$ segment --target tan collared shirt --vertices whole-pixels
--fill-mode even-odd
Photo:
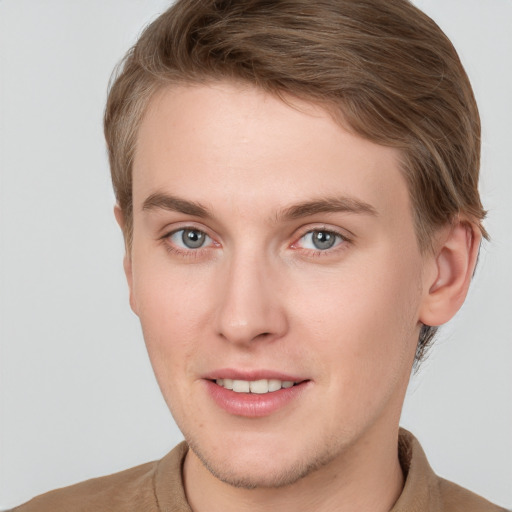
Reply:
[[[184,490],[181,470],[183,461],[188,449],[186,443],[181,443],[160,461],[152,462],[112,475],[87,481],[42,495],[15,509],[11,512],[192,512],[187,502]],[[418,441],[407,431],[401,429],[399,440],[399,457],[406,479],[402,494],[390,512],[507,512],[502,508],[496,506],[479,496],[439,477],[434,474]]]

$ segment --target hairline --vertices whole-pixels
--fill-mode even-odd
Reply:
[[[133,238],[133,167],[137,150],[140,128],[147,114],[159,95],[163,94],[171,88],[180,88],[209,86],[217,84],[227,83],[250,88],[255,88],[280,100],[292,108],[301,111],[299,103],[304,103],[324,110],[334,121],[341,128],[355,135],[373,143],[386,147],[392,147],[396,149],[398,154],[398,168],[406,182],[415,234],[419,249],[424,254],[432,252],[435,233],[441,228],[451,223],[453,218],[449,219],[442,225],[431,227],[427,220],[422,218],[420,210],[415,203],[415,196],[409,179],[407,145],[387,144],[374,140],[356,130],[346,118],[342,100],[331,98],[320,99],[312,95],[277,87],[266,87],[242,77],[222,75],[218,73],[186,74],[178,75],[179,71],[175,76],[155,76],[147,89],[151,91],[143,97],[142,111],[136,120],[133,132],[133,152],[129,166],[129,176],[131,184],[130,200],[125,209],[120,206],[126,221],[125,225],[129,232],[123,232],[127,248],[131,249]],[[468,221],[478,226],[478,222]]]

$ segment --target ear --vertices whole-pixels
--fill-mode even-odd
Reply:
[[[440,232],[436,242],[436,249],[432,256],[432,271],[427,273],[426,277],[425,288],[426,295],[420,309],[420,315],[419,320],[424,324],[430,326],[439,326],[450,320],[460,308],[465,300],[477,261],[481,238],[480,230],[473,224],[460,220]]]
[[[121,229],[122,230],[125,242],[125,255],[123,261],[123,266],[129,289],[129,300],[130,306],[133,312],[138,315],[136,303],[134,296],[133,289],[133,278],[132,263],[131,250],[127,244],[126,231],[125,232],[126,224],[125,217],[120,207],[116,204],[114,208],[114,214],[117,222]]]

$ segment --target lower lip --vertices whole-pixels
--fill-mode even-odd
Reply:
[[[238,393],[218,385],[214,382],[209,380],[205,380],[208,391],[211,397],[217,405],[230,414],[239,416],[256,418],[267,416],[287,406],[297,399],[303,392],[310,381],[305,381],[288,388],[283,388],[277,391],[262,394],[250,393]]]

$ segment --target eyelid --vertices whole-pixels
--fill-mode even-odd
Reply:
[[[182,222],[178,222],[167,225],[160,229],[157,238],[160,239],[165,239],[179,231],[188,230],[198,231],[203,233],[213,240],[216,240],[217,237],[212,233],[210,229],[201,224],[202,225],[197,224],[193,221],[184,221]]]
[[[296,236],[294,236],[294,242],[289,246],[293,249],[299,249],[320,255],[324,254],[326,255],[340,249],[340,246],[345,246],[346,243],[352,243],[352,237],[347,235],[345,230],[338,228],[329,226],[325,225],[311,226],[311,225],[301,228]],[[323,232],[330,233],[340,238],[341,242],[336,244],[334,247],[322,250],[320,249],[307,249],[299,246],[299,242],[307,235],[314,232]]]
[[[184,222],[177,225],[173,225],[172,228],[166,227],[162,235],[157,238],[161,241],[169,252],[184,256],[197,257],[205,251],[208,251],[213,248],[218,248],[222,246],[209,231],[211,231],[202,226],[200,227],[189,222]],[[194,249],[180,246],[171,240],[172,236],[182,231],[186,231],[187,230],[202,232],[210,240],[208,244]]]
[[[168,226],[162,230],[163,234],[157,237],[160,241],[164,242],[169,251],[180,253],[193,253],[197,255],[203,251],[213,248],[218,248],[223,247],[221,243],[217,241],[217,237],[211,233],[209,229],[204,226],[199,226],[192,222],[184,222],[172,226],[172,228]],[[352,233],[347,235],[348,230],[337,227],[322,224],[320,225],[310,225],[304,226],[298,229],[293,237],[293,242],[288,246],[293,249],[307,251],[311,253],[326,254],[332,253],[339,249],[347,243],[351,243],[353,239]],[[341,239],[341,242],[336,244],[334,247],[326,249],[307,249],[299,246],[300,240],[310,233],[321,231],[333,234]],[[198,231],[205,234],[210,240],[209,244],[195,249],[180,247],[170,241],[171,236],[183,230],[191,230]]]
[[[172,240],[174,244],[179,246],[183,250],[194,250],[194,251],[206,248],[213,241],[211,237],[206,233],[198,229],[182,228],[170,233],[167,238],[168,239]],[[204,238],[203,239],[203,245],[196,247],[187,247],[183,240],[179,241],[179,234],[181,233],[182,240],[185,232],[192,232],[201,234]],[[182,242],[184,246],[181,245]]]

